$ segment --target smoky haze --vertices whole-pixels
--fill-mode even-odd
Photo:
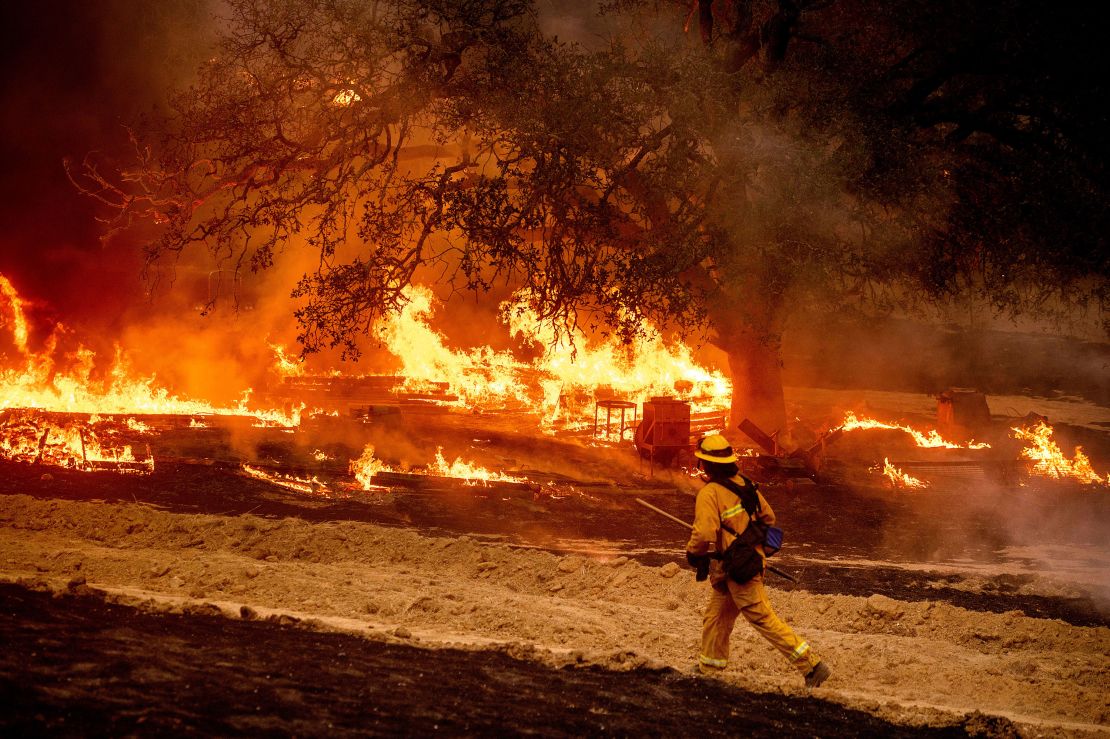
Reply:
[[[77,193],[66,177],[62,162],[68,157],[79,161],[88,151],[99,150],[112,157],[125,155],[128,145],[124,124],[133,125],[165,107],[168,91],[201,56],[208,31],[201,26],[203,3],[193,0],[152,3],[141,0],[106,0],[90,3],[77,0],[48,0],[34,3],[4,3],[0,15],[4,76],[0,86],[0,145],[5,166],[0,178],[0,207],[4,224],[0,257],[0,271],[10,276],[29,299],[56,312],[63,320],[86,322],[105,331],[119,330],[122,317],[141,299],[140,260],[135,244],[120,244],[108,251],[101,246],[97,204]]]
[[[96,351],[99,371],[106,369],[117,343],[127,351],[137,372],[156,375],[178,392],[219,401],[249,385],[243,369],[257,360],[235,321],[204,320],[198,310],[208,299],[206,254],[193,254],[154,284],[143,279],[142,234],[125,234],[104,242],[103,207],[77,191],[66,175],[65,161],[78,165],[91,152],[106,166],[125,166],[134,154],[127,129],[143,132],[168,111],[173,91],[185,85],[210,50],[215,34],[215,4],[202,0],[105,0],[92,3],[75,0],[49,0],[37,3],[5,3],[2,10],[4,80],[0,85],[0,145],[6,165],[0,177],[0,208],[5,228],[0,240],[0,272],[8,277],[28,304],[33,346],[40,346],[58,321],[70,329],[62,348],[80,343]]]
[[[143,234],[124,234],[102,242],[104,209],[94,200],[78,192],[65,173],[65,161],[79,162],[92,151],[105,166],[126,166],[134,153],[127,130],[146,131],[168,112],[173,92],[184,87],[209,53],[217,32],[219,3],[206,0],[105,0],[92,3],[75,0],[49,0],[38,3],[5,3],[0,11],[4,74],[0,87],[0,145],[5,166],[0,178],[0,212],[5,228],[0,240],[0,269],[28,303],[33,345],[40,346],[58,321],[71,329],[63,349],[79,343],[93,348],[104,365],[111,359],[116,342],[127,351],[137,372],[155,374],[178,393],[224,402],[259,380],[259,368],[269,367],[273,357],[263,338],[291,344],[294,334],[288,292],[296,273],[283,267],[263,275],[246,275],[239,286],[212,273],[221,266],[202,249],[143,277]],[[214,299],[214,309],[203,315],[202,308]]]
[[[200,249],[163,274],[152,296],[143,280],[140,237],[115,238],[105,247],[96,202],[79,194],[64,174],[63,162],[96,150],[108,161],[125,162],[130,149],[124,125],[141,125],[165,112],[172,89],[185,84],[209,51],[218,27],[219,4],[213,0],[99,0],[49,0],[36,3],[5,3],[0,13],[5,78],[0,82],[0,145],[6,166],[0,176],[0,206],[5,230],[0,238],[0,269],[31,302],[40,341],[52,320],[66,323],[105,357],[117,340],[131,353],[138,370],[157,373],[176,390],[216,400],[253,384],[273,359],[264,338],[291,346],[295,335],[288,292],[296,278],[314,265],[312,250],[292,243],[275,268],[260,275],[245,274],[240,287],[211,288],[212,272],[221,265]],[[1009,340],[996,332],[967,339],[961,333],[904,321],[873,322],[864,327],[827,315],[808,316],[789,327],[785,355],[787,384],[887,387],[931,393],[952,385],[980,386],[989,392],[1060,391],[1108,403],[1106,344],[1069,342],[1059,338]],[[588,47],[604,44],[608,34],[638,29],[595,14],[595,2],[556,3],[549,0],[538,5],[541,23],[547,32]],[[489,296],[457,300],[442,326],[456,346],[512,345],[496,323],[496,305],[509,294],[505,291]],[[835,181],[813,189],[824,199],[811,209],[824,215],[820,227],[837,230]],[[804,153],[817,145],[800,135],[768,130],[782,150]],[[793,171],[781,160],[774,168],[788,180],[815,176],[811,169]],[[389,371],[390,363],[370,353],[358,369]],[[675,20],[671,15],[643,20],[656,30]],[[338,363],[334,355],[314,360],[320,368]],[[202,316],[200,307],[215,297],[214,313]],[[715,352],[704,353],[718,367],[724,364]],[[992,361],[1001,352],[1007,362]]]

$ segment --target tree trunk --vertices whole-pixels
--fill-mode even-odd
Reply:
[[[732,377],[733,389],[729,426],[730,431],[734,431],[743,419],[748,418],[769,435],[786,428],[786,415],[782,379],[781,340],[778,335],[745,329],[723,338],[720,343],[727,354]]]

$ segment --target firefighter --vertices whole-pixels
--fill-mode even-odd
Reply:
[[[719,672],[727,666],[730,636],[737,618],[740,614],[804,675],[806,687],[817,687],[829,677],[831,670],[814,652],[807,641],[800,638],[774,612],[768,600],[761,572],[746,582],[737,582],[725,573],[719,560],[710,557],[711,546],[723,553],[735,537],[722,527],[722,522],[740,536],[752,518],[771,526],[776,519],[773,510],[752,482],[739,473],[736,455],[723,435],[713,434],[700,440],[694,453],[707,482],[696,495],[694,528],[687,546],[687,559],[698,572],[698,579],[710,578],[710,598],[704,614],[700,653],[696,669],[703,673]],[[763,546],[759,545],[760,564],[764,556]]]

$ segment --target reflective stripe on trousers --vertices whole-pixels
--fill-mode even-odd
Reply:
[[[716,587],[710,588],[710,598],[704,614],[700,658],[703,664],[726,666],[729,655],[729,642],[736,619],[741,614],[769,642],[788,659],[799,672],[806,674],[820,661],[807,642],[798,637],[788,625],[777,617],[768,601],[761,575],[746,583],[740,584],[727,580],[729,593],[723,593]]]

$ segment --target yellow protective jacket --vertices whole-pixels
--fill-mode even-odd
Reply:
[[[696,497],[693,529],[686,548],[689,553],[703,556],[711,551],[723,552],[735,537],[721,527],[722,520],[739,535],[749,525],[749,516],[742,506],[739,497],[721,484],[710,482],[701,488]],[[772,526],[775,521],[775,514],[766,499],[757,491],[760,504],[757,520]],[[711,570],[711,580],[716,581],[721,575],[719,562],[714,561]],[[750,483],[740,475],[731,478],[737,485],[746,486]]]

